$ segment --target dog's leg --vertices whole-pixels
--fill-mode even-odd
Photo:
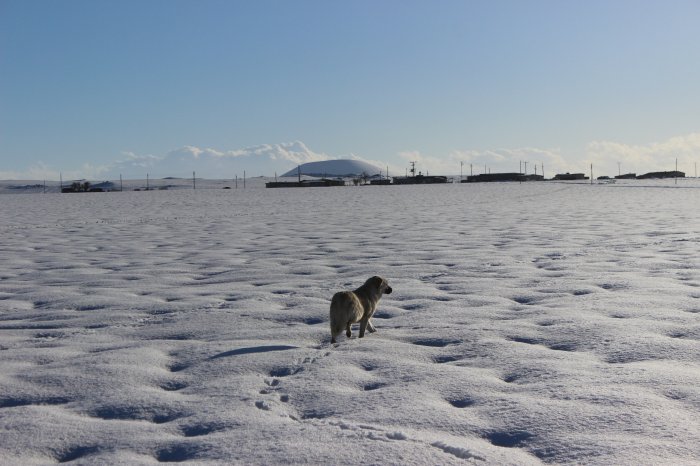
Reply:
[[[351,328],[351,324],[349,321],[346,326],[346,334],[347,338],[350,338],[352,335]]]
[[[370,320],[368,320],[367,325],[367,329],[370,333],[374,333],[376,332],[376,328],[373,325]]]
[[[336,336],[341,333],[342,329],[343,328],[333,331],[332,329],[331,334],[331,342],[332,344],[336,343]]]
[[[360,323],[360,325],[359,338],[363,338],[365,333],[366,328],[368,323],[368,319],[367,318],[363,318]]]
[[[336,343],[336,336],[337,336],[342,332],[343,328],[343,327],[342,323],[338,323],[337,320],[333,319],[333,316],[331,316],[331,324],[330,328],[331,334],[331,343]]]

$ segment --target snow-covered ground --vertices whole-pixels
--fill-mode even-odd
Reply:
[[[532,183],[284,189],[242,189],[238,188],[80,194],[5,194],[0,197],[0,458],[1,464],[148,464],[173,461],[237,464],[582,464],[697,464],[700,460],[700,184],[699,180],[631,182],[606,185]],[[356,288],[375,273],[386,278],[395,291],[382,299],[374,322],[379,332],[329,345],[328,306],[334,291]]]

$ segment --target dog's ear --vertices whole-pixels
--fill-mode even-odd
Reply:
[[[368,281],[372,286],[379,290],[381,287],[384,281],[381,277],[377,276],[372,276]]]

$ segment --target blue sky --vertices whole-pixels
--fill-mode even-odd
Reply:
[[[521,159],[532,165],[544,163],[547,171],[585,171],[592,162],[598,173],[617,174],[619,161],[623,171],[671,170],[674,159],[691,175],[700,147],[700,1],[449,1],[361,1],[67,0],[0,0],[0,178],[57,178],[59,170],[69,177],[104,178],[150,170],[156,176],[184,176],[190,168],[207,177],[234,177],[212,167],[211,160],[227,160],[226,170],[262,176],[285,171],[301,161],[354,156],[402,172],[412,159],[430,173],[459,174],[461,161],[476,170],[517,171]],[[187,164],[168,164],[174,158],[191,157]]]

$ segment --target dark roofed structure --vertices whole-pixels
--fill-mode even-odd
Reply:
[[[586,174],[580,173],[567,173],[563,174],[558,174],[552,179],[557,180],[587,180],[590,178],[585,175]]]
[[[483,174],[468,176],[466,180],[462,180],[462,182],[470,183],[475,182],[504,182],[513,181],[517,182],[528,181],[541,181],[545,178],[541,175],[535,175],[533,174],[527,175],[520,173],[486,173],[488,174]]]
[[[637,179],[650,179],[655,178],[659,179],[664,178],[681,178],[685,177],[685,173],[680,171],[665,171],[661,172],[653,172],[647,173],[643,175],[638,176]]]

